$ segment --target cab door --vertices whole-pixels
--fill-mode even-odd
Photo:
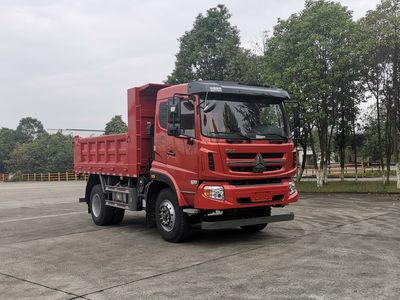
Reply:
[[[182,99],[180,102],[180,130],[181,134],[178,136],[167,136],[166,160],[169,171],[173,176],[177,183],[184,197],[188,203],[193,203],[198,181],[198,153],[199,155],[198,147],[199,143],[196,137],[196,122],[195,118],[196,112],[196,105],[194,99]]]

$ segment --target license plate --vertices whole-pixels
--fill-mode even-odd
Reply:
[[[272,199],[271,198],[270,193],[266,192],[259,192],[255,193],[255,194],[253,198],[253,201],[260,202],[264,201],[268,201]]]

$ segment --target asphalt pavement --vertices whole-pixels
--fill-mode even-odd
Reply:
[[[400,195],[346,194],[304,194],[298,203],[281,209],[273,209],[273,214],[295,212],[295,221],[269,224],[266,229],[256,234],[247,234],[237,229],[217,231],[204,231],[196,230],[187,242],[180,244],[167,243],[160,238],[156,230],[145,228],[145,215],[141,212],[129,212],[120,226],[100,227],[94,225],[85,205],[77,203],[84,191],[84,182],[63,182],[59,183],[0,183],[0,299],[244,299],[400,299]]]

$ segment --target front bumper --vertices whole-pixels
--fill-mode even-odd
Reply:
[[[268,184],[262,185],[232,185],[227,182],[203,182],[197,189],[194,202],[194,207],[199,209],[214,210],[219,210],[237,208],[242,208],[260,206],[265,206],[284,205],[298,201],[298,194],[297,189],[293,194],[289,195],[289,183],[290,179],[283,179],[281,183]],[[222,186],[224,187],[225,200],[217,200],[205,197],[202,192],[205,185]]]
[[[211,229],[225,229],[234,227],[254,225],[261,224],[265,224],[284,221],[289,221],[294,219],[294,213],[287,214],[277,215],[272,216],[260,217],[241,219],[228,220],[220,221],[201,221],[201,228],[206,230]]]

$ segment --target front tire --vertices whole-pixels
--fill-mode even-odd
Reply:
[[[114,211],[113,207],[107,206],[105,203],[105,196],[103,192],[100,184],[93,186],[90,197],[90,210],[92,218],[95,224],[101,226],[106,226],[111,224],[114,215]]]
[[[178,201],[176,196],[174,192],[170,189],[163,189],[159,194],[157,198],[155,210],[157,228],[164,240],[175,243],[183,241],[189,234],[191,225],[190,220],[188,215],[184,213],[180,206],[178,205]]]

